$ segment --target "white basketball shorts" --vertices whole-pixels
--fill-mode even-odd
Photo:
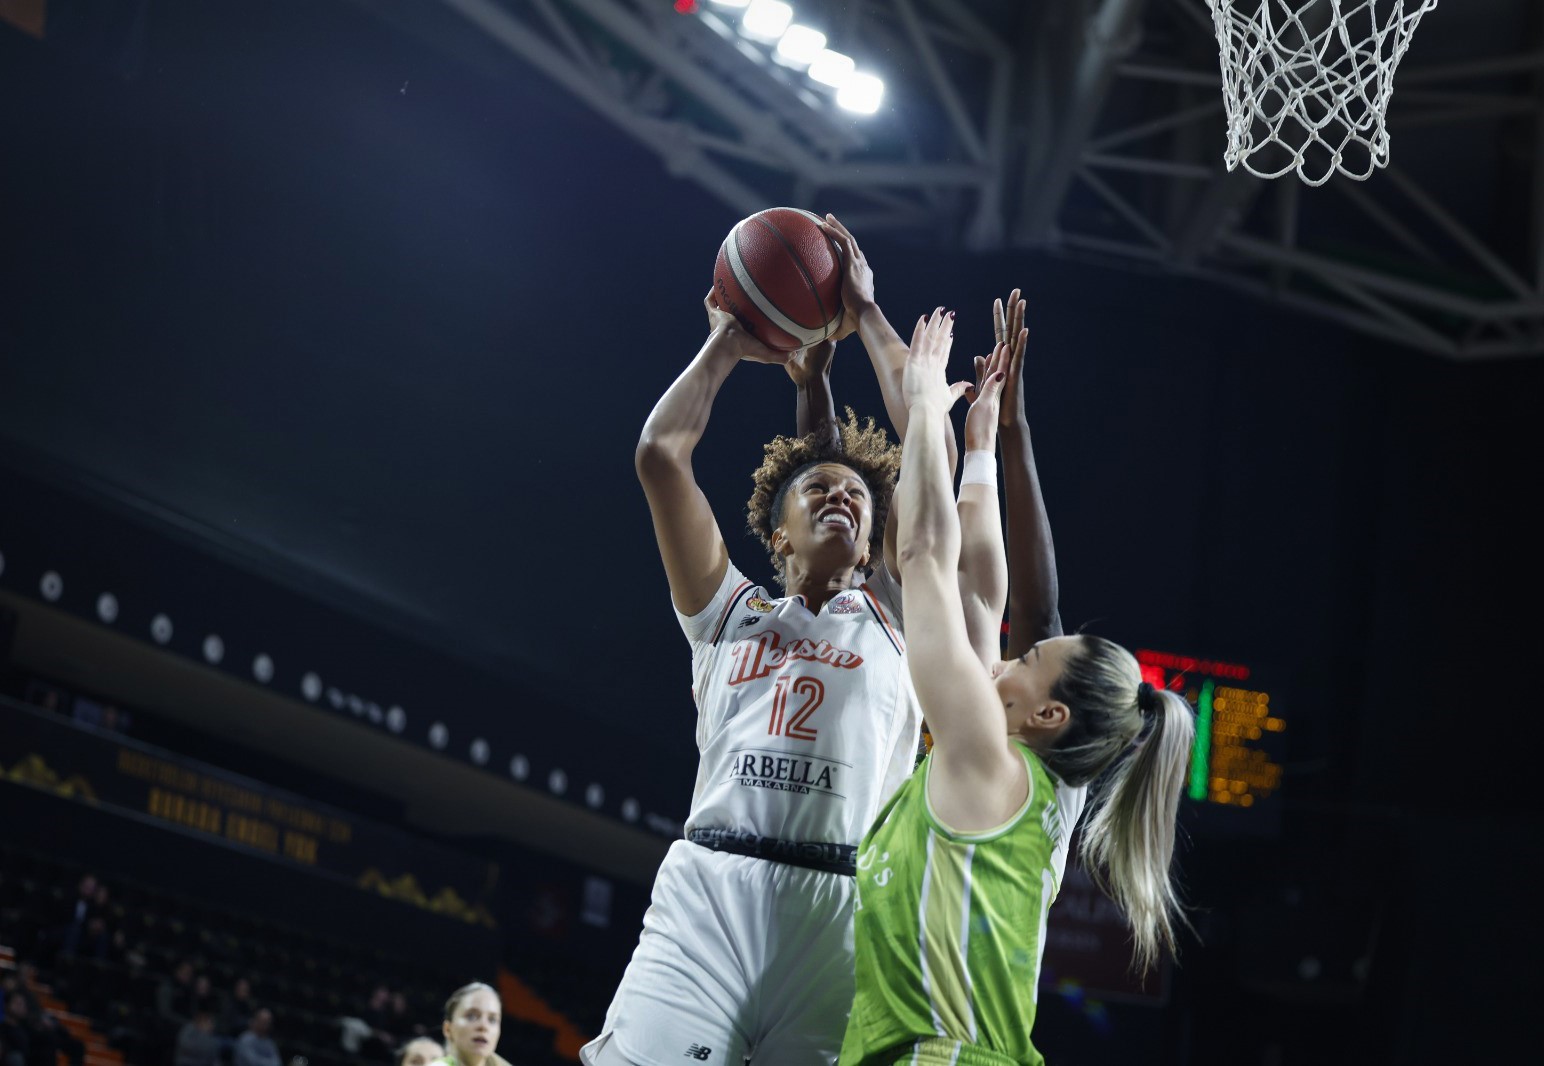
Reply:
[[[852,912],[856,889],[854,878],[772,861],[713,851],[681,839],[671,846],[656,878],[641,937],[609,1009],[602,1034],[581,1051],[581,1061],[589,1066],[598,1050],[609,1045],[638,1066],[742,1066],[745,1061],[772,1066],[836,1063],[854,992]]]

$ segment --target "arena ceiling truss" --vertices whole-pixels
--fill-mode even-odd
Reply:
[[[1136,270],[1194,275],[1438,356],[1468,360],[1544,354],[1544,15],[1534,0],[1446,0],[1422,23],[1396,79],[1389,115],[1393,162],[1364,183],[1338,177],[1315,189],[1291,177],[1268,181],[1222,167],[1225,131],[1217,46],[1206,0],[873,0],[851,3],[792,0],[795,11],[886,79],[885,105],[872,117],[844,113],[817,86],[735,32],[733,8],[646,0],[354,0],[486,69],[514,59],[530,65],[658,155],[665,168],[745,215],[775,203],[835,210],[860,234],[880,231],[971,250],[1032,249]]]

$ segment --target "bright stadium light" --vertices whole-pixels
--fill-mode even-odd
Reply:
[[[747,6],[751,0],[711,0],[715,5],[728,8],[742,8]]]
[[[778,41],[792,22],[793,10],[791,6],[778,0],[752,0],[741,19],[741,32],[747,37],[768,43]]]
[[[839,90],[855,72],[855,62],[851,57],[825,48],[812,60],[807,74],[812,80]]]
[[[808,27],[796,24],[789,27],[777,44],[775,53],[780,62],[797,67],[807,67],[825,50],[826,38],[823,33]]]
[[[839,106],[850,111],[865,114],[873,114],[878,110],[884,93],[884,84],[881,79],[872,75],[855,72],[838,91],[836,99]]]

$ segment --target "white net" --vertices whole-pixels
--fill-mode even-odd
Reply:
[[[1395,71],[1422,16],[1438,4],[1431,0],[1208,0],[1218,40],[1228,129],[1227,167],[1231,171],[1241,164],[1259,177],[1274,178],[1295,170],[1309,185],[1321,185],[1337,172],[1362,181],[1389,161],[1389,136],[1385,122]]]

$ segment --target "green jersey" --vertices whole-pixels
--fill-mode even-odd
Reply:
[[[927,792],[931,753],[885,806],[862,843],[858,863],[855,921],[856,993],[838,1066],[890,1063],[915,1052],[916,1061],[931,1061],[940,1047],[967,1045],[957,1061],[996,1061],[1038,1066],[1044,1061],[1031,1042],[1047,911],[1057,893],[1065,861],[1067,838],[1080,813],[1087,790],[1062,788],[1028,747],[1016,743],[1028,770],[1029,796],[1005,825],[979,834],[948,830],[932,811]]]

